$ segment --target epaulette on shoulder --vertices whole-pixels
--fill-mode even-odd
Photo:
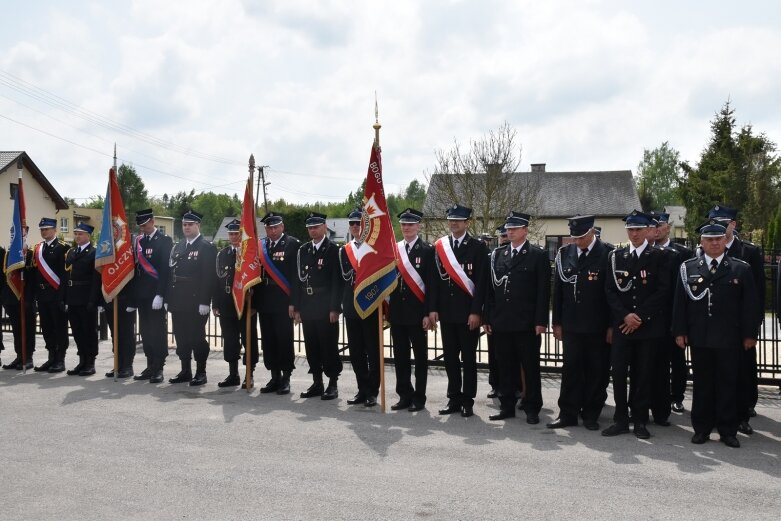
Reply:
[[[540,251],[543,251],[543,248],[541,246],[534,244],[530,244],[530,248],[533,248]]]
[[[70,247],[68,243],[67,243],[63,240],[59,238],[57,238],[58,243],[63,246],[68,247]]]
[[[737,263],[743,264],[747,266],[750,266],[749,263],[741,259],[735,257],[731,257],[729,258]]]

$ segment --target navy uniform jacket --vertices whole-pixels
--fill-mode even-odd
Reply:
[[[59,239],[54,239],[50,245],[47,245],[45,241],[41,242],[39,247],[42,248],[42,256],[51,269],[60,278],[60,285],[58,291],[52,287],[38,270],[38,264],[35,258],[33,260],[35,271],[35,275],[32,279],[35,286],[35,294],[37,302],[64,302],[65,298],[65,289],[67,285],[67,273],[65,269],[65,255],[69,248],[67,244]]]
[[[253,304],[259,313],[282,313],[287,314],[293,292],[293,288],[299,284],[299,280],[296,271],[297,252],[301,244],[299,240],[285,233],[281,235],[275,246],[268,251],[274,265],[287,279],[291,292],[290,298],[271,278],[263,269],[261,283],[253,288],[254,296]],[[271,239],[263,239],[268,248]],[[260,256],[263,253],[259,251]]]
[[[170,253],[173,246],[173,239],[157,229],[150,239],[144,237],[140,239],[141,253],[157,272],[157,279],[147,273],[138,261],[138,251],[134,239],[134,254],[136,258],[136,271],[134,277],[135,294],[138,299],[150,299],[157,295],[165,297],[169,282],[170,271],[169,264]]]
[[[328,320],[330,312],[341,312],[342,282],[339,263],[338,247],[326,237],[316,252],[311,241],[305,243],[300,246],[297,253],[297,273],[294,281],[291,281],[294,308],[301,314],[302,320]]]
[[[667,319],[672,278],[670,274],[669,257],[661,250],[647,244],[634,267],[630,266],[631,258],[629,245],[608,254],[608,280],[605,288],[608,303],[611,310],[612,324],[615,328],[614,335],[623,335],[619,328],[627,314],[636,313],[643,323],[636,331],[627,336],[631,339],[638,340],[663,337],[667,332]],[[627,291],[620,291],[619,287],[624,288],[631,284]],[[614,258],[615,268],[611,265]]]
[[[563,331],[581,334],[590,334],[605,333],[610,325],[610,309],[608,305],[605,288],[611,272],[608,266],[608,253],[612,250],[598,238],[592,249],[586,257],[582,265],[578,265],[578,248],[576,244],[565,245],[559,249],[554,274],[552,322],[554,326],[562,326]],[[566,282],[576,277],[573,282]]]
[[[95,270],[95,258],[96,250],[90,242],[82,251],[78,246],[74,246],[68,250],[65,259],[65,267],[69,275],[66,285],[65,302],[68,306],[94,306],[100,302],[101,275]]]
[[[221,314],[231,314],[236,315],[232,291],[235,270],[236,252],[230,244],[218,252],[216,263],[216,271],[217,277],[214,286],[214,293],[212,298],[213,308],[219,310]]]
[[[687,293],[680,275],[677,283],[675,295],[672,330],[674,336],[688,336],[689,345],[700,348],[725,349],[740,348],[744,338],[757,338],[756,317],[757,298],[756,288],[750,266],[745,262],[725,255],[715,274],[711,274],[703,256],[685,261],[686,273],[685,284],[696,298],[706,290],[710,290],[710,300],[707,295],[698,301],[692,300]]]
[[[461,266],[469,279],[475,283],[475,294],[472,298],[454,282],[450,278],[438,258],[436,251],[434,252],[435,266],[431,288],[431,311],[438,312],[440,322],[467,324],[469,314],[482,315],[485,298],[487,276],[486,271],[488,262],[488,249],[483,242],[472,237],[467,232],[455,254],[457,261]],[[447,238],[452,242],[452,235]]]
[[[4,248],[0,247],[0,261],[2,261],[2,274],[0,274],[0,300],[5,307],[14,306],[19,306],[19,300],[7,283],[7,277],[5,272],[7,252]],[[25,266],[22,270],[24,279],[24,295],[27,305],[31,305],[34,300],[34,294],[35,288],[34,279],[36,270],[32,266],[32,252],[29,248],[26,255],[26,261]]]
[[[755,286],[756,303],[755,307],[756,315],[756,326],[758,328],[764,318],[765,286],[765,276],[763,255],[761,248],[751,243],[735,237],[732,246],[727,250],[726,255],[743,261],[749,264]]]
[[[354,300],[354,290],[355,272],[348,256],[345,250],[346,245],[339,248],[338,256],[339,256],[340,275],[342,284],[341,291],[341,309],[346,319],[360,319],[360,317],[355,309]]]
[[[486,308],[487,321],[496,332],[533,331],[536,325],[548,327],[551,271],[547,253],[537,246],[530,245],[527,240],[517,255],[512,259],[512,249],[509,243],[495,249],[489,262],[493,265],[493,273],[489,273]],[[490,264],[486,270],[491,271]]]
[[[431,298],[432,293],[431,289],[435,282],[435,274],[434,257],[435,253],[432,245],[426,242],[422,238],[418,237],[408,255],[412,267],[420,276],[426,288],[424,303],[419,300],[407,285],[400,273],[398,277],[397,286],[390,295],[388,320],[391,324],[406,325],[416,325],[421,326],[422,320],[431,310],[432,305]]]
[[[172,250],[170,262],[174,264],[171,268],[169,286],[166,300],[171,312],[197,312],[199,305],[209,305],[212,298],[216,281],[215,265],[216,257],[216,247],[199,235],[188,249],[185,238],[178,242]]]

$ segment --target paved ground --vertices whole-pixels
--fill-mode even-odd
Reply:
[[[673,415],[674,427],[651,427],[653,437],[645,442],[628,435],[611,440],[579,427],[557,432],[526,424],[522,417],[494,424],[486,419],[497,407],[487,398],[486,375],[481,375],[475,418],[436,416],[445,394],[446,376],[439,370],[430,371],[428,412],[380,414],[379,410],[345,405],[355,391],[353,375],[346,364],[338,401],[302,400],[297,395],[309,385],[304,360],[299,359],[291,395],[282,397],[238,390],[222,391],[215,385],[228,372],[219,352],[209,361],[209,383],[202,388],[132,382],[115,383],[101,376],[112,365],[109,343],[102,342],[98,375],[86,378],[0,370],[0,437],[3,446],[0,467],[0,518],[5,519],[417,519],[506,519],[510,518],[615,519],[780,519],[781,503],[781,402],[776,388],[763,388],[752,437],[740,436],[742,449],[730,449],[715,441],[702,446],[691,445],[688,414]],[[552,377],[544,381],[543,423],[555,415],[559,380]],[[393,367],[388,365],[388,404],[393,402]],[[166,377],[173,376],[177,362],[172,355]],[[613,408],[606,408],[601,421],[605,424]]]

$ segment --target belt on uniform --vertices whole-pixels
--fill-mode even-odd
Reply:
[[[173,278],[174,282],[183,281],[188,281],[192,280],[192,277],[186,277],[173,275],[175,276]]]
[[[67,285],[70,286],[87,286],[91,285],[92,281],[85,281],[75,280],[69,279]]]
[[[232,290],[232,287],[230,286],[225,286],[225,288],[224,289],[226,294],[230,294]]]
[[[276,281],[270,278],[265,278],[261,280],[263,280],[263,284],[266,285],[277,285]]]
[[[314,295],[320,293],[321,293],[327,289],[324,285],[323,287],[307,287],[306,286],[305,291],[307,295]]]

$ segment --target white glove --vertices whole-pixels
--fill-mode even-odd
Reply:
[[[136,311],[136,308],[134,307],[126,307],[126,312],[131,313]]]
[[[164,306],[166,313],[168,310],[168,303],[165,303]]]
[[[210,313],[209,312],[210,309],[208,305],[204,305],[202,304],[200,305],[199,306],[198,311],[201,316],[206,316]]]
[[[159,295],[156,295],[153,300],[152,305],[152,309],[155,310],[160,310],[163,306],[163,297]]]
[[[96,310],[97,308],[98,313],[103,313],[105,312],[105,308],[102,306],[97,306]]]
[[[64,311],[67,312],[68,310],[68,306],[66,303],[64,306]]]

